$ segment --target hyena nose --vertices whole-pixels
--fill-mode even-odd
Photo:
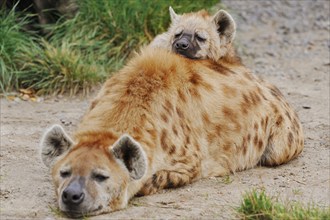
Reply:
[[[183,40],[181,41],[179,41],[175,43],[175,47],[176,49],[187,50],[189,47],[189,43],[187,41]]]
[[[85,194],[84,194],[81,186],[78,182],[74,181],[63,191],[62,196],[62,201],[67,205],[78,205],[83,202]]]
[[[65,204],[70,205],[78,205],[83,202],[84,197],[84,193],[73,193],[68,191],[64,191],[62,195],[62,200]]]

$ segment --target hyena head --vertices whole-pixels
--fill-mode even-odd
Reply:
[[[213,16],[211,16],[204,10],[198,12],[179,15],[170,7],[169,10],[170,11],[171,23],[170,27],[167,32],[156,37],[150,45],[157,47],[166,47],[174,52],[182,55],[188,58],[195,59],[211,59],[216,61],[225,55],[235,36],[236,26],[232,17],[224,10],[220,10]]]
[[[79,217],[85,215],[95,215],[124,208],[128,201],[127,192],[130,181],[138,180],[143,176],[146,171],[146,157],[144,152],[140,145],[133,138],[128,135],[123,135],[119,139],[109,146],[102,146],[100,140],[93,142],[85,142],[82,144],[75,144],[58,124],[49,129],[45,134],[41,142],[41,158],[45,165],[51,168],[53,181],[55,186],[58,203],[60,210],[73,217]]]

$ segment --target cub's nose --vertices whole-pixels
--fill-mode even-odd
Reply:
[[[83,190],[81,184],[77,181],[72,181],[68,186],[63,192],[62,195],[62,199],[63,203],[67,205],[76,206],[82,203],[84,199],[85,195],[83,192]]]
[[[178,40],[175,44],[175,48],[181,50],[187,50],[189,47],[189,42],[184,38],[180,40]]]

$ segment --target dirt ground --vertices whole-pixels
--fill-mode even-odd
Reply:
[[[250,170],[237,173],[225,178],[209,178],[179,189],[167,190],[155,195],[133,199],[125,210],[90,218],[92,219],[230,219],[237,218],[234,208],[238,206],[243,192],[256,188],[265,188],[267,193],[285,202],[292,201],[300,201],[304,203],[313,203],[321,207],[330,207],[330,118],[329,94],[330,56],[329,17],[330,1],[277,1],[260,1],[222,0],[227,10],[233,15],[238,27],[236,43],[245,64],[258,75],[278,86],[297,111],[303,124],[306,142],[305,149],[300,157],[285,165],[273,168],[258,167]],[[24,218],[53,219],[59,218],[55,196],[48,169],[42,163],[39,157],[38,148],[40,138],[45,129],[55,123],[63,125],[69,133],[73,132],[80,118],[87,108],[92,97],[83,98],[51,97],[39,102],[1,100],[0,203],[0,219],[20,219]]]

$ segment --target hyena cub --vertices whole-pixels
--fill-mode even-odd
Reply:
[[[176,14],[172,7],[169,7],[169,9],[171,20],[171,24],[167,32],[159,35],[150,43],[149,47],[162,48],[180,54],[191,59],[210,59],[216,61],[225,56],[228,58],[235,55],[232,48],[232,43],[235,36],[236,25],[230,14],[223,10],[219,10],[214,16],[210,16],[204,9],[198,12],[184,14],[180,15]]]

